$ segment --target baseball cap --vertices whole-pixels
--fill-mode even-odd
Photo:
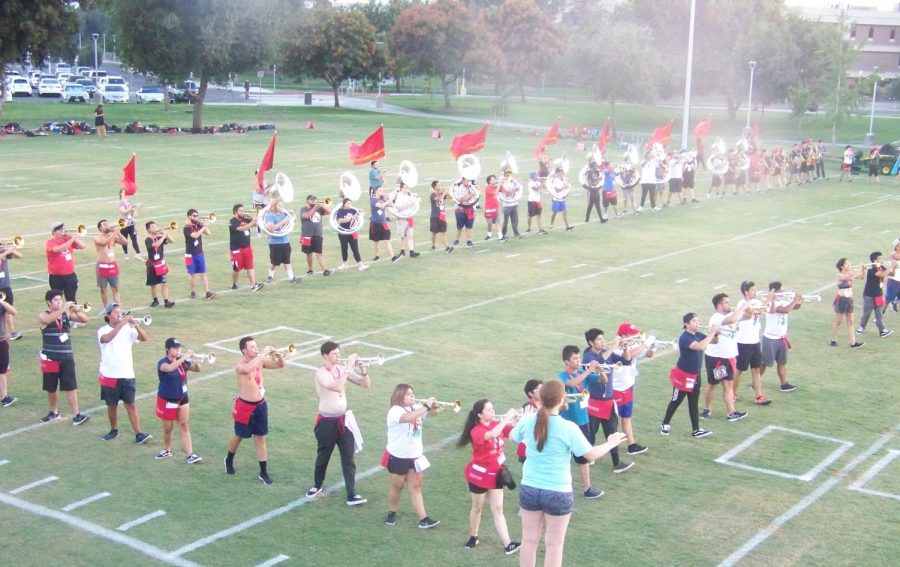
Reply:
[[[693,319],[698,316],[696,315],[698,314],[691,312],[687,312],[683,317],[683,324],[687,324]]]
[[[636,335],[640,333],[639,329],[629,322],[625,322],[620,325],[617,330],[617,334],[622,337]]]
[[[315,195],[311,194],[308,194],[306,198],[307,202],[309,200],[317,200],[317,198]]]
[[[62,221],[53,221],[50,227],[51,233],[64,226],[64,222]]]
[[[119,304],[114,302],[106,305],[104,309],[101,311],[100,315],[103,316],[109,315],[115,308],[119,306]]]
[[[900,238],[898,238],[894,240],[892,244],[892,248],[896,249],[896,248],[900,242]]]
[[[165,349],[167,350],[173,348],[182,346],[182,344],[178,339],[174,337],[169,337],[165,342]]]

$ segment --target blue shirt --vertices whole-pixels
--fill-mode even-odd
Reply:
[[[171,372],[162,372],[161,366],[170,362],[168,358],[164,357],[158,361],[157,365],[159,382],[158,392],[158,396],[171,401],[182,399],[187,393],[186,378],[186,373],[190,364],[186,360],[181,369],[176,369]]]
[[[679,350],[679,357],[675,365],[686,373],[699,375],[700,373],[703,361],[703,351],[690,349],[690,345],[694,342],[699,342],[705,339],[707,336],[699,331],[693,334],[684,331],[679,338],[678,342]]]
[[[381,200],[374,197],[370,199],[371,218],[370,220],[372,223],[381,224],[388,222],[386,213],[384,208],[375,207]]]
[[[591,398],[603,400],[607,400],[612,399],[613,395],[612,380],[608,373],[606,383],[601,382],[601,375],[593,372],[584,382],[591,395]],[[603,358],[602,353],[596,354],[589,349],[582,354],[582,363],[587,364],[595,360],[601,364],[607,364],[606,359]]]
[[[579,426],[587,424],[589,420],[586,407],[586,402],[580,399],[576,402],[569,402],[567,410],[560,410],[560,415],[565,419],[574,423]],[[571,375],[564,370],[559,373],[558,378],[565,383],[578,375],[579,371],[575,375]],[[566,386],[566,393],[582,394],[583,389],[576,386],[572,387]]]
[[[604,173],[604,179],[603,188],[604,192],[611,192],[615,190],[615,184],[614,186],[615,178],[615,172],[611,170],[606,170]]]
[[[549,416],[548,433],[542,450],[538,451],[534,433],[534,428],[538,413],[524,416],[512,430],[510,436],[514,440],[525,444],[528,457],[523,466],[522,484],[535,488],[559,492],[572,493],[572,482],[570,462],[572,454],[582,456],[591,450],[591,446],[578,426],[558,416]]]
[[[263,219],[265,223],[277,224],[285,219],[289,214],[283,211],[280,213],[272,212],[268,212]],[[282,236],[268,236],[268,244],[286,244],[290,242],[290,234],[286,234]]]
[[[374,189],[382,186],[382,180],[377,177],[381,174],[381,171],[377,169],[371,169],[368,174],[369,178],[369,185],[371,189]]]

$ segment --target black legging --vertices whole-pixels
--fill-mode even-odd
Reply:
[[[587,191],[589,197],[585,219],[585,222],[589,222],[590,217],[593,207],[595,207],[597,212],[598,217],[603,221],[603,216],[601,212],[600,203],[600,189],[592,189]]]
[[[655,200],[656,184],[654,183],[642,183],[641,185],[642,191],[640,205],[643,208],[646,198],[649,194],[651,206],[652,208],[656,208],[656,198]]]
[[[504,236],[508,236],[507,228],[511,221],[513,233],[517,237],[521,236],[518,230],[518,208],[517,204],[512,206],[503,206],[503,220],[502,233]]]
[[[352,251],[354,258],[357,263],[361,262],[361,257],[358,246],[358,238],[354,238],[354,235],[340,233],[338,234],[341,248],[341,254],[344,262],[348,261],[348,246]]]
[[[688,409],[692,427],[692,431],[696,431],[700,429],[699,424],[699,415],[698,406],[700,394],[700,380],[697,378],[694,389],[690,392],[684,392],[674,388],[672,398],[669,403],[662,423],[664,425],[668,425],[676,411],[685,397],[688,397]]]
[[[589,440],[592,445],[595,444],[597,433],[602,426],[604,438],[600,441],[605,441],[608,436],[617,431],[618,420],[616,415],[613,411],[608,419],[601,419],[593,416],[589,416]],[[619,465],[619,457],[618,448],[614,447],[609,453],[612,460],[613,466]]]
[[[138,239],[136,233],[135,225],[127,225],[125,228],[121,229],[121,234],[127,238],[130,238],[136,254],[142,254],[138,243]],[[128,247],[127,243],[121,246],[125,254],[128,254]]]
[[[337,418],[320,417],[314,431],[318,446],[314,472],[314,485],[320,489],[323,485],[327,468],[335,446],[339,448],[342,470],[348,499],[356,495],[355,488],[355,481],[356,467],[354,459],[355,440],[352,433],[344,427],[342,432]]]

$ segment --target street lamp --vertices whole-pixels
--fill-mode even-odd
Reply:
[[[94,70],[96,71],[98,68],[97,45],[99,37],[99,33],[94,32],[96,33],[92,33],[92,37],[94,44]]]
[[[866,145],[874,143],[874,133],[873,129],[874,123],[874,117],[875,105],[877,94],[878,81],[877,72],[877,66],[873,71],[873,90],[871,108],[869,130],[866,137]]]
[[[112,34],[113,44],[113,56],[114,60],[117,60],[116,51],[117,53],[116,44],[116,34]]]
[[[753,81],[754,75],[754,71],[756,67],[757,63],[756,61],[749,61],[750,71],[750,79],[748,101],[747,118],[746,127],[749,133],[752,105]]]

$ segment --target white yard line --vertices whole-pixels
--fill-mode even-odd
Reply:
[[[161,510],[157,510],[131,521],[125,523],[116,528],[119,531],[126,531],[131,528],[136,526],[147,522],[153,519],[166,515],[165,511]]]
[[[71,511],[78,508],[102,499],[107,497],[112,494],[108,492],[101,492],[87,498],[77,501],[62,508],[62,511],[67,512]]]
[[[277,564],[287,560],[291,557],[283,554],[280,554],[275,557],[257,565],[256,567],[270,567]]]
[[[49,476],[44,478],[25,485],[8,492],[13,495],[16,495],[36,487],[51,483],[59,479],[55,476]]]

